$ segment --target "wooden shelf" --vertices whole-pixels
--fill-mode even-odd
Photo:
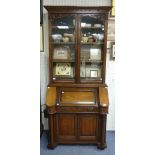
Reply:
[[[92,63],[92,62],[95,63],[103,63],[103,61],[99,60],[81,60],[81,62]]]
[[[52,44],[65,45],[71,45],[76,43],[73,42],[66,42],[68,43],[62,42],[52,42]]]
[[[81,29],[104,29],[104,27],[81,27]]]
[[[74,29],[76,27],[68,26],[68,28],[65,28],[61,27],[63,28],[58,28],[58,26],[53,26],[50,28],[56,29],[60,29],[61,31],[61,29],[65,30],[70,29]],[[61,26],[60,24],[59,26]]]
[[[101,42],[97,43],[98,42],[88,43],[90,42],[85,43],[81,42],[81,45],[101,45],[105,44]]]
[[[76,79],[73,77],[61,77],[55,76],[57,77],[53,77],[53,82],[58,82],[62,83],[69,82],[76,82],[74,80]]]
[[[53,62],[75,62],[75,59],[67,60],[69,59],[65,60],[67,59],[53,59]]]
[[[101,78],[97,78],[85,77],[87,78],[80,77],[82,83],[83,82],[89,82],[90,81],[101,82],[103,80]]]

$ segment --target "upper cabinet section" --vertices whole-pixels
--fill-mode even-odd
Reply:
[[[44,7],[48,10],[49,36],[49,51],[50,77],[51,83],[78,83],[76,84],[85,83],[97,83],[104,84],[105,80],[106,56],[106,38],[108,16],[108,12],[111,7],[77,7],[55,6],[51,7],[49,6]]]

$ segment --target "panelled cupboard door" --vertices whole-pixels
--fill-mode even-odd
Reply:
[[[97,140],[98,128],[97,115],[79,115],[78,120],[78,134],[79,140],[95,140],[93,141]]]
[[[70,140],[76,140],[77,130],[77,116],[73,114],[59,114],[57,118],[58,119],[57,123],[58,139],[61,140],[65,140],[63,141]]]

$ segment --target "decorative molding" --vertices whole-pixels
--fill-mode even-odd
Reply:
[[[107,14],[108,17],[108,12],[110,11],[112,7],[111,6],[107,6],[93,7],[83,7],[79,6],[81,7],[73,6],[64,6],[66,7],[62,6],[44,6],[48,11],[50,13],[75,13],[79,14],[77,13],[81,14],[84,13],[84,14],[91,13],[96,13]]]

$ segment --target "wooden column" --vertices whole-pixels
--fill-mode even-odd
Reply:
[[[100,149],[105,149],[107,147],[106,140],[106,121],[107,115],[106,114],[102,114],[100,115],[100,119],[101,123],[100,121],[101,126],[100,131],[100,135],[99,138],[100,136],[98,147]]]
[[[47,147],[51,149],[54,149],[57,145],[56,139],[56,135],[54,131],[54,114],[51,115],[50,113],[50,116],[48,118],[48,122],[49,126],[48,135],[49,139],[48,140],[48,146]]]

